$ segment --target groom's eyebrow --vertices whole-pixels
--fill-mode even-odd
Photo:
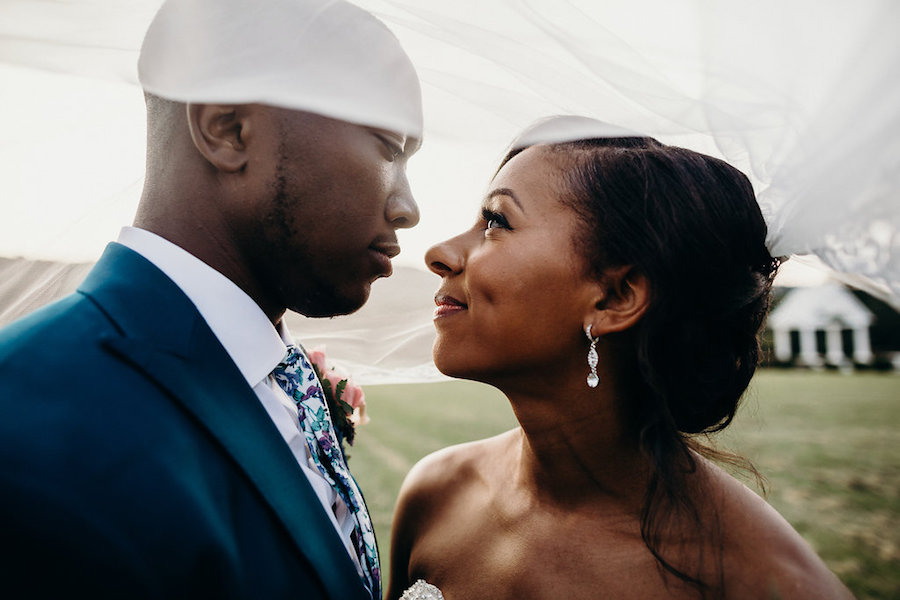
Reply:
[[[512,199],[519,209],[521,211],[524,213],[525,211],[521,203],[515,194],[512,189],[506,188],[497,188],[490,191],[485,198],[485,200],[489,200],[495,197],[500,196],[506,196]]]

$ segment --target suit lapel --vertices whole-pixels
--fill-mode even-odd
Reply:
[[[278,517],[299,549],[316,571],[326,589],[336,598],[368,598],[354,566],[321,503],[256,396],[188,298],[156,267],[132,251],[112,243],[79,290],[94,299],[116,324],[122,335],[110,335],[103,341],[107,347],[160,384],[219,442],[224,450],[243,471]]]

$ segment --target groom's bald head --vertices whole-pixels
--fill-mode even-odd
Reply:
[[[421,92],[414,67],[394,35],[375,16],[343,0],[254,0],[251,11],[244,0],[169,0],[163,4],[146,33],[138,64],[139,78],[146,93],[179,102],[237,104],[256,103],[310,112],[356,124],[384,128],[420,139],[422,132]]]

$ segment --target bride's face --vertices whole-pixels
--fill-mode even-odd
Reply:
[[[510,160],[495,177],[482,204],[482,213],[472,229],[434,246],[425,254],[428,267],[443,279],[436,297],[435,323],[437,336],[433,351],[435,363],[443,373],[453,376],[492,382],[549,367],[556,376],[571,360],[582,371],[586,346],[583,328],[591,307],[595,283],[587,279],[585,259],[576,251],[578,215],[559,200],[564,191],[560,178],[559,159],[539,146],[527,149]]]

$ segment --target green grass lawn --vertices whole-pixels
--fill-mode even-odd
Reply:
[[[846,375],[765,369],[756,376],[733,425],[719,437],[718,444],[750,459],[767,479],[769,502],[786,517],[860,599],[900,598],[900,376],[885,374]],[[444,446],[490,436],[515,426],[515,419],[504,397],[491,387],[466,382],[366,387],[367,404],[372,421],[359,429],[356,445],[350,449],[352,469],[366,495],[380,544],[384,569],[387,574],[391,516],[398,489],[407,471],[421,457]]]

